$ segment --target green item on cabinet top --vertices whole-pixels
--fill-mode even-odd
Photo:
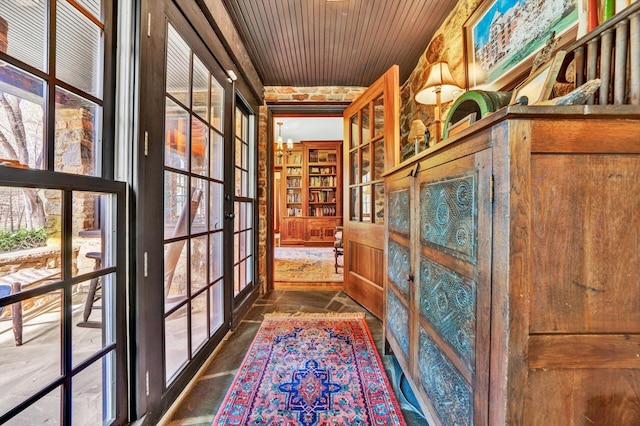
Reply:
[[[447,139],[449,126],[456,123],[471,114],[475,113],[476,120],[480,119],[488,113],[494,112],[503,107],[509,104],[511,97],[511,92],[473,90],[466,92],[456,99],[449,111],[443,127],[443,139]]]

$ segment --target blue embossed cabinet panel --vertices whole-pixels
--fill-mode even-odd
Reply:
[[[393,291],[387,289],[387,296],[385,318],[385,326],[388,332],[397,343],[402,352],[404,359],[408,359],[409,349],[409,311],[405,305],[400,300]]]
[[[411,260],[409,248],[397,243],[392,240],[388,240],[388,278],[400,291],[403,295],[405,299],[409,300],[409,282],[407,278],[411,271]]]
[[[473,394],[463,377],[426,332],[420,327],[419,335],[418,360],[420,383],[429,398],[431,404],[437,413],[442,425],[473,425]]]
[[[477,174],[473,171],[465,175],[449,177],[439,181],[421,183],[420,188],[420,240],[422,244],[429,245],[469,262],[475,264],[477,260],[477,205],[476,196]]]
[[[420,314],[430,321],[433,327],[460,355],[465,361],[471,370],[475,369],[476,298],[476,283],[449,269],[421,255],[420,266],[420,280],[419,300]]]
[[[406,236],[409,236],[411,227],[410,202],[410,190],[407,188],[402,188],[388,193],[389,213],[388,223],[389,231]]]

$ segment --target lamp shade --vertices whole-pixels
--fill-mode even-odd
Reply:
[[[433,105],[437,104],[436,92],[440,90],[440,102],[448,102],[454,99],[454,92],[461,90],[461,89],[451,75],[447,62],[440,61],[433,64],[430,70],[427,81],[425,84],[423,89],[416,94],[415,101],[422,104]]]
[[[413,120],[408,137],[409,142],[413,142],[417,139],[419,141],[423,141],[425,137],[425,133],[426,127],[424,123],[419,119],[415,119],[417,120]]]

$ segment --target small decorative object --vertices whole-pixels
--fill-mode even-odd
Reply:
[[[548,100],[551,94],[552,89],[562,65],[566,52],[561,50],[557,52],[553,59],[541,67],[534,73],[528,77],[525,81],[515,88],[512,94],[510,105],[516,104],[518,99],[526,96],[529,105],[536,104],[542,101]]]
[[[447,137],[453,136],[459,133],[469,127],[476,121],[476,113],[474,112],[464,117],[464,118],[453,124],[450,124],[448,128]]]
[[[410,131],[408,136],[408,140],[414,143],[414,154],[418,154],[420,150],[420,142],[425,141],[425,132],[427,128],[420,118],[415,120],[413,120]]]
[[[424,138],[425,136],[425,145],[430,147],[434,145],[435,143],[432,141],[431,136],[430,130],[427,128],[425,131]]]
[[[608,20],[608,19],[612,18],[615,13],[615,0],[604,0],[603,15],[603,22]]]
[[[442,120],[441,115],[441,103],[452,101],[454,97],[454,92],[462,90],[453,78],[449,70],[448,62],[440,61],[432,64],[427,80],[423,89],[415,95],[415,100],[419,103],[429,105],[436,105],[434,112],[436,127],[435,143],[439,142],[442,136],[441,125]]]
[[[588,14],[587,21],[587,32],[589,32],[596,28],[599,24],[598,19],[598,0],[588,0],[588,6],[587,10]]]
[[[555,31],[553,31],[547,41],[545,46],[537,53],[533,61],[532,67],[531,71],[529,75],[532,75],[536,70],[549,61],[558,43],[558,39],[556,39],[555,35]]]
[[[583,105],[596,91],[601,86],[601,79],[594,79],[587,82],[566,95],[556,98],[538,103],[537,105]]]
[[[478,120],[510,104],[512,92],[472,90],[466,92],[456,99],[451,106],[444,122],[444,133],[443,138],[447,138],[449,126],[462,120],[471,113],[475,113]]]

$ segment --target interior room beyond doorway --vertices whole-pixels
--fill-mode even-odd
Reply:
[[[317,289],[342,289],[342,251],[334,248],[342,226],[343,197],[342,192],[342,153],[343,123],[342,116],[319,116],[294,114],[284,115],[274,114],[272,118],[273,151],[272,164],[273,189],[272,206],[274,286],[279,289],[290,288],[313,287]]]

